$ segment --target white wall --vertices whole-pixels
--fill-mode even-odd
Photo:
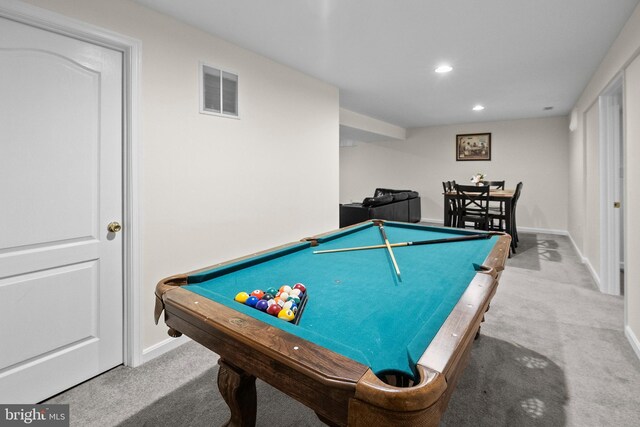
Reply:
[[[640,266],[637,261],[640,257],[640,224],[634,220],[636,212],[640,212],[640,169],[637,165],[640,161],[640,114],[640,58],[636,58],[626,70],[626,143],[626,157],[624,166],[627,186],[624,197],[625,209],[625,217],[630,219],[625,225],[627,231],[625,242],[625,259],[629,261],[625,263],[626,289],[626,333],[640,358]]]
[[[584,144],[578,142],[579,140],[578,135],[582,138],[584,125],[582,120],[577,119],[577,111],[574,113],[576,118],[576,129],[570,132],[569,176],[569,194],[568,227],[569,233],[578,249],[584,249],[584,230],[585,224],[583,211],[585,207],[585,194],[586,188]],[[577,124],[578,120],[580,124]]]
[[[338,223],[339,98],[336,88],[129,1],[71,0],[29,0],[33,4],[139,40],[142,44],[140,121],[142,156],[142,280],[140,292],[145,304],[142,313],[144,347],[149,347],[167,338],[165,325],[153,325],[154,288],[159,279],[336,228]],[[198,114],[198,61],[236,72],[239,76],[239,96],[240,120]]]
[[[422,219],[443,221],[442,181],[455,180],[459,183],[469,183],[470,177],[477,172],[485,173],[488,180],[506,180],[507,188],[514,188],[520,180],[524,183],[522,195],[518,205],[518,226],[559,231],[567,231],[569,142],[568,117],[557,117],[428,127],[408,130],[408,140],[377,143],[359,143],[356,147],[340,147],[340,202],[360,201],[367,196],[371,196],[376,187],[403,188],[419,191],[422,201]],[[456,134],[492,132],[492,161],[456,161],[455,150]]]
[[[584,90],[574,108],[578,121],[577,127],[570,137],[571,157],[570,188],[570,234],[587,262],[594,266],[599,267],[600,248],[593,243],[600,240],[599,215],[589,214],[587,206],[594,204],[588,195],[588,185],[599,180],[599,170],[593,159],[593,142],[599,126],[597,115],[588,112],[605,88],[618,76],[622,73],[625,79],[623,92],[624,108],[625,193],[623,199],[623,215],[626,220],[624,227],[625,231],[625,280],[625,318],[626,332],[632,345],[640,357],[640,277],[640,271],[634,260],[640,259],[640,224],[631,220],[640,206],[640,188],[637,165],[640,161],[640,128],[637,123],[640,112],[640,66],[636,58],[640,49],[640,7],[637,7]]]

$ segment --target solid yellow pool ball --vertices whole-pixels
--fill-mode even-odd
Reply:
[[[235,301],[239,302],[243,304],[244,304],[249,297],[249,294],[246,292],[240,292],[234,297]]]

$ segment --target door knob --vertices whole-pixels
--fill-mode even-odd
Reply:
[[[117,233],[117,232],[121,231],[122,227],[118,222],[112,222],[108,224],[107,228],[109,232]]]
[[[620,208],[621,206],[621,202],[614,202],[614,208]]]

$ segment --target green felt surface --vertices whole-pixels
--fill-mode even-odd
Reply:
[[[498,238],[420,246],[398,247],[393,249],[401,274],[401,281],[397,278],[387,250],[381,249],[324,254],[312,254],[314,250],[382,244],[379,227],[367,224],[347,233],[341,231],[320,240],[320,245],[312,248],[307,242],[217,269],[190,276],[185,288],[367,365],[376,373],[392,370],[414,375],[413,367],[440,328],[476,273],[472,263],[482,264]],[[297,282],[306,284],[308,292],[308,303],[298,326],[294,325],[234,301],[234,297],[238,292],[292,285]],[[386,223],[385,228],[390,243],[457,237],[470,231],[405,224]]]

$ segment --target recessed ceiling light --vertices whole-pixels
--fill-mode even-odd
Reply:
[[[485,107],[481,105],[477,105],[473,107],[473,110],[476,111],[480,111],[485,109]]]
[[[436,73],[447,73],[453,70],[453,68],[449,65],[439,65],[435,70]]]

